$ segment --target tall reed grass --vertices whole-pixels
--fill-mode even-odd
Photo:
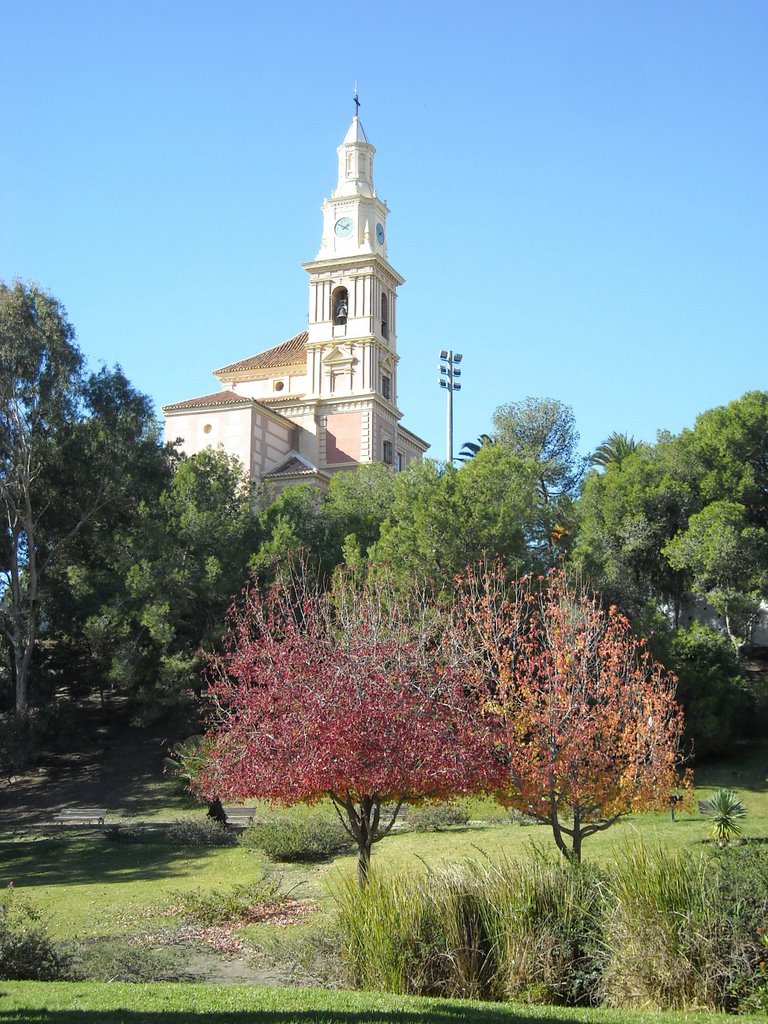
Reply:
[[[526,864],[508,860],[493,862],[469,861],[460,866],[411,875],[375,873],[363,893],[350,883],[338,895],[344,961],[353,985],[404,994],[422,994],[494,1000],[520,998],[533,1002],[578,1004],[592,1002],[599,974],[597,958],[603,875],[589,867],[578,868],[537,858]]]
[[[375,870],[365,891],[350,882],[337,893],[343,962],[351,984],[396,993],[574,1005],[599,1004],[621,1008],[732,1010],[756,985],[759,956],[758,922],[768,919],[768,902],[758,879],[768,872],[768,850],[745,859],[738,869],[713,857],[640,844],[623,848],[610,868],[602,870],[589,865],[573,866],[538,855],[524,862],[506,859],[468,861],[458,866],[397,875]],[[722,883],[737,872],[740,896]]]
[[[601,988],[604,1004],[616,1007],[686,1009],[716,1009],[722,1001],[718,977],[718,922],[713,916],[711,868],[704,855],[694,856],[680,850],[637,844],[623,849],[609,871],[609,885],[615,900],[603,919],[603,938],[606,954]]]

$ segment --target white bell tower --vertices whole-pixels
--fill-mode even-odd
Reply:
[[[309,394],[316,398],[335,400],[374,399],[396,422],[401,416],[396,405],[397,334],[397,287],[404,282],[387,260],[387,205],[377,196],[373,175],[374,150],[359,119],[359,101],[355,93],[356,111],[338,151],[338,173],[336,187],[322,205],[323,229],[320,248],[315,260],[303,265],[309,274],[309,304],[307,358]]]

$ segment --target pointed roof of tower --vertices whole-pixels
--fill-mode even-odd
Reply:
[[[355,115],[352,120],[343,141],[342,145],[357,143],[365,143],[370,144],[359,117]]]

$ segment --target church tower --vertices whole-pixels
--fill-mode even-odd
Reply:
[[[397,406],[397,289],[404,281],[387,260],[387,205],[377,196],[373,174],[375,148],[369,142],[357,111],[338,150],[337,186],[322,205],[323,223],[321,244],[316,259],[303,265],[309,276],[309,303],[307,361],[309,393],[327,407],[326,428],[331,434],[325,453],[327,465],[333,461],[333,440],[339,431],[348,439],[352,430],[358,431],[361,443],[358,461],[383,461],[394,465],[403,460],[397,425],[402,415]]]
[[[323,224],[320,247],[315,259],[303,265],[309,276],[309,310],[306,328],[286,341],[214,371],[222,391],[164,407],[167,440],[180,439],[187,455],[217,444],[240,458],[254,480],[268,480],[280,486],[305,480],[325,486],[333,473],[356,468],[360,463],[381,462],[399,470],[422,457],[429,444],[402,426],[397,400],[397,289],[404,281],[387,261],[387,205],[377,196],[373,175],[374,150],[359,119],[359,101],[355,94],[355,114],[338,150],[337,184],[322,206]]]

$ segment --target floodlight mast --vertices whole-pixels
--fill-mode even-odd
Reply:
[[[447,423],[446,462],[451,467],[453,463],[453,392],[461,389],[461,383],[457,380],[461,375],[461,371],[458,367],[463,358],[461,353],[455,353],[451,350],[441,350],[440,355],[441,362],[438,367],[440,374],[438,380],[439,386],[447,390]]]

